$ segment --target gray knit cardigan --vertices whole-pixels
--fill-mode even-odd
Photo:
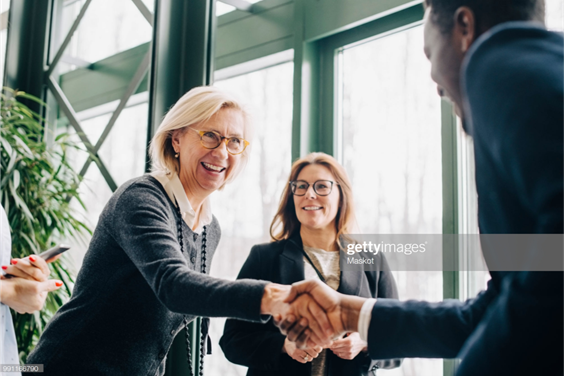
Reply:
[[[185,254],[181,253],[178,241],[178,212],[159,182],[148,174],[123,184],[110,199],[101,215],[77,278],[72,297],[56,314],[48,325],[33,353],[28,358],[28,364],[44,364],[43,376],[136,375],[160,375],[164,373],[165,358],[175,336],[182,328],[184,314],[189,315],[190,322],[196,316],[236,318],[261,322],[260,305],[266,282],[253,280],[227,281],[200,274],[201,235],[197,235],[182,221],[183,238]],[[207,271],[220,238],[219,225],[215,217],[207,228]]]

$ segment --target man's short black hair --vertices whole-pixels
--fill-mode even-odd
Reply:
[[[425,0],[425,5],[431,8],[431,20],[439,26],[442,32],[446,34],[450,33],[454,24],[454,13],[460,7],[465,6],[471,9],[474,13],[476,24],[477,37],[490,28],[498,24],[509,21],[538,21],[544,23],[545,4],[544,0]]]

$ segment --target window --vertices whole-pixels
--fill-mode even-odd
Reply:
[[[545,0],[545,6],[546,14],[545,19],[546,25],[549,30],[560,31],[560,32],[564,31],[564,1],[560,0]]]
[[[152,27],[143,17],[142,13],[137,9],[133,1],[127,0],[98,0],[92,2],[87,9],[61,60],[58,73],[61,73],[91,64],[108,57],[150,41],[152,37]],[[63,2],[60,27],[53,36],[55,45],[59,46],[79,14],[85,2],[84,0],[68,0]],[[143,0],[142,4],[152,13],[154,1]]]
[[[342,138],[342,154],[343,164],[351,179],[354,193],[358,224],[362,234],[442,234],[441,104],[436,88],[430,77],[430,65],[423,53],[423,26],[418,26],[373,40],[340,49],[337,56],[340,75],[338,83],[339,100],[337,104]],[[398,287],[401,300],[411,299],[439,301],[443,298],[442,272],[418,272],[393,271]],[[442,375],[442,360],[416,359],[406,359],[399,369],[378,371],[385,375]]]
[[[125,108],[121,113],[109,135],[100,148],[99,156],[118,186],[130,179],[142,175],[145,168],[145,152],[147,136],[147,125],[148,113],[147,94],[143,93],[132,97],[130,101],[131,106]],[[77,211],[83,214],[88,225],[93,230],[103,209],[113,193],[97,165],[91,162],[89,167],[80,186],[81,196],[86,207],[86,212],[76,204]],[[109,121],[116,103],[105,105],[78,113],[77,116],[86,135],[93,144],[97,142],[102,132]],[[86,239],[86,243],[73,245],[73,252],[68,253],[73,257],[74,263],[78,270],[88,246],[90,239]],[[78,172],[83,168],[88,156],[86,152],[79,151],[72,156],[73,165]],[[75,131],[70,128],[66,131],[72,135],[75,141],[79,141]]]
[[[115,1],[105,0],[93,1],[85,8],[87,2],[83,0],[60,0],[54,2],[50,61],[56,60],[51,77],[54,83],[50,95],[60,86],[60,96],[68,100],[71,108],[66,113],[62,102],[48,97],[49,106],[54,109],[59,105],[58,131],[67,131],[84,151],[88,142],[96,149],[100,163],[93,163],[86,152],[76,151],[71,157],[76,170],[85,175],[80,187],[86,210],[78,209],[84,216],[91,229],[95,228],[100,214],[116,187],[132,178],[143,174],[145,167],[145,149],[147,145],[148,108],[146,86],[142,85],[146,76],[147,60],[141,63],[140,59],[146,52],[148,43],[152,37],[152,10],[154,2],[149,0],[135,1],[123,0]],[[74,244],[72,255],[76,268],[80,266],[90,239],[86,238],[84,244]],[[84,134],[79,133],[73,121],[64,117],[72,109],[76,114],[76,120]],[[128,50],[132,52],[125,53],[134,59],[123,59],[116,61],[115,56]],[[64,42],[69,41],[59,61],[55,57]],[[139,94],[128,91],[128,85],[134,85]],[[77,28],[71,38],[66,38],[73,26]],[[125,101],[122,108],[116,98],[121,98]],[[107,57],[114,61],[108,64]],[[113,118],[116,108],[119,113]],[[84,82],[85,75],[90,77]]]
[[[269,230],[270,224],[277,209],[282,190],[290,172],[291,163],[293,63],[286,63],[280,65],[216,82],[215,85],[235,93],[244,101],[250,104],[253,117],[255,133],[251,143],[251,153],[247,167],[236,180],[222,191],[212,194],[212,209],[222,228],[222,238],[212,264],[211,275],[232,280],[235,279],[250,250],[253,245],[270,241]],[[210,331],[213,342],[214,353],[205,360],[206,374],[215,375],[246,375],[246,369],[229,362],[224,357],[218,342],[223,332],[224,319],[212,319]]]

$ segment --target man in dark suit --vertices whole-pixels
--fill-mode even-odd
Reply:
[[[464,122],[465,131],[474,138],[480,233],[485,234],[563,234],[563,39],[561,35],[549,32],[543,27],[544,1],[537,0],[426,0],[425,31],[425,52],[432,64],[432,78],[438,84],[439,92],[452,100]],[[336,331],[357,330],[368,339],[370,356],[375,359],[398,357],[458,357],[462,359],[457,375],[563,375],[563,276],[561,265],[556,265],[559,271],[543,272],[527,271],[511,272],[491,271],[491,279],[486,290],[473,299],[463,302],[453,300],[436,303],[417,301],[399,302],[385,299],[371,300],[341,296],[312,281],[295,285],[289,300],[297,294],[308,293],[325,309]],[[285,320],[280,327],[290,338],[304,343],[308,331]],[[530,246],[530,259],[542,257],[546,249]],[[497,251],[482,244],[486,259]]]

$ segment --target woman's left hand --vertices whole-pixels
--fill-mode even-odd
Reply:
[[[361,351],[367,351],[367,343],[363,341],[360,337],[359,333],[355,333],[351,333],[347,336],[341,339],[335,340],[329,348],[334,354],[343,359],[350,360],[354,359]]]

